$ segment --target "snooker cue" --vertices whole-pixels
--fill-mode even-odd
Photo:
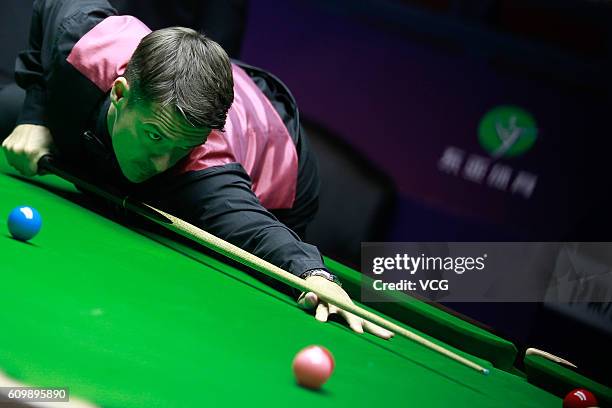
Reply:
[[[489,374],[489,370],[465,358],[430,341],[423,337],[356,305],[337,298],[335,294],[316,288],[305,280],[286,271],[240,248],[174,216],[128,196],[120,197],[75,176],[69,172],[56,165],[52,156],[46,154],[38,162],[39,170],[43,169],[108,200],[123,207],[195,242],[288,285],[304,292],[313,292],[322,300],[407,338],[485,375]]]

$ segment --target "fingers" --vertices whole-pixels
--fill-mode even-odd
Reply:
[[[25,138],[13,137],[11,134],[4,142],[2,146],[6,156],[7,162],[23,175],[29,177],[35,175],[37,170],[37,166],[36,162],[33,163],[30,158],[31,152],[28,151]]]
[[[25,176],[30,176],[35,174],[28,164],[26,157],[22,153],[21,146],[17,143],[11,143],[10,139],[7,143],[6,139],[4,145],[3,143],[3,148],[7,162],[13,167],[20,173]]]
[[[38,163],[42,157],[48,154],[50,154],[50,150],[48,149],[42,149],[38,151],[33,153],[30,157],[29,166],[31,171],[33,172],[32,175],[35,175],[39,173]]]
[[[333,305],[329,305],[323,302],[319,303],[316,294],[310,292],[306,293],[302,293],[298,299],[298,303],[302,308],[307,310],[312,309],[316,306],[315,318],[319,321],[326,322],[331,314],[338,314],[342,316],[353,331],[360,334],[367,332],[383,339],[389,339],[394,336],[393,332],[389,331],[384,328],[363,319],[347,311],[340,309]]]
[[[318,302],[318,298],[316,294],[312,292],[302,292],[297,302],[300,307],[306,310],[311,310],[315,308],[317,306]]]
[[[357,333],[362,333],[367,332],[384,339],[389,339],[394,336],[394,333],[384,328],[365,320],[354,314],[339,308],[335,305],[324,302],[319,302],[318,296],[313,292],[302,292],[298,298],[297,302],[302,309],[311,310],[316,308],[315,317],[318,321],[327,322],[330,315],[337,314],[343,317],[351,329]]]
[[[389,339],[394,336],[394,333],[383,328],[375,324],[361,318],[349,312],[339,309],[338,313],[343,316],[353,331],[357,333],[364,333],[364,331],[372,334],[384,339]]]
[[[319,301],[317,296],[314,292],[309,292],[305,293],[303,291],[298,300],[298,305],[302,308],[306,310],[310,310],[316,307],[315,316],[316,319],[322,322],[327,322],[329,315],[336,312],[338,310],[335,306],[324,303]]]
[[[302,292],[302,293],[298,299],[298,305],[302,308],[306,310],[310,310],[316,307],[315,318],[322,322],[326,322],[331,315],[342,311],[336,307],[336,306],[321,302],[320,304],[318,297],[315,293],[311,292],[306,293]]]
[[[394,333],[386,329],[368,321],[364,321],[363,326],[364,330],[368,332],[381,338],[385,339],[389,339],[394,336]]]
[[[349,312],[343,311],[345,310],[338,309],[338,314],[339,314],[344,317],[344,318],[349,325],[350,328],[355,332],[360,334],[364,332],[363,328],[363,324],[364,320],[361,318]]]
[[[13,131],[2,143],[2,147],[8,163],[12,166],[24,176],[33,176],[37,174],[38,170],[38,162],[42,156],[49,154],[54,142],[49,131],[45,126],[31,125],[19,125]]]
[[[329,315],[336,314],[341,310],[337,306],[327,303],[328,311]]]
[[[316,310],[315,317],[318,320],[322,322],[326,322],[327,320],[329,315],[329,311],[327,305],[324,303],[319,303]]]
[[[21,170],[24,175],[29,176],[35,176],[38,172],[38,162],[42,156],[50,153],[49,148],[36,139],[30,138],[24,144],[20,145],[18,150],[16,152],[21,156]]]

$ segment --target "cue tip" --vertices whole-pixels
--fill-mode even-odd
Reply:
[[[490,370],[485,368],[484,367],[482,373],[486,376],[488,376],[490,374]]]

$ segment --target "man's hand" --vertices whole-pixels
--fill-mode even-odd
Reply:
[[[326,322],[329,316],[333,314],[337,314],[343,317],[354,331],[358,333],[368,332],[384,339],[389,339],[395,334],[353,314],[325,302],[320,302],[317,295],[312,292],[305,293],[303,292],[298,299],[298,304],[303,308],[309,310],[316,309],[315,318],[322,322]],[[320,276],[312,276],[305,279],[310,283],[325,290],[335,293],[338,298],[353,303],[349,295],[338,285]]]
[[[23,175],[28,177],[36,175],[38,171],[38,162],[40,158],[51,151],[53,146],[53,140],[48,127],[36,125],[24,124],[17,126],[9,136],[2,142],[2,147],[8,162]]]

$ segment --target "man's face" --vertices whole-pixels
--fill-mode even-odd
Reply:
[[[204,143],[211,129],[193,127],[177,112],[172,107],[161,108],[154,103],[139,102],[127,103],[129,97],[124,91],[118,98],[111,93],[112,106],[109,112],[109,130],[114,151],[124,176],[132,182],[139,183],[167,170],[188,154],[195,147]]]

